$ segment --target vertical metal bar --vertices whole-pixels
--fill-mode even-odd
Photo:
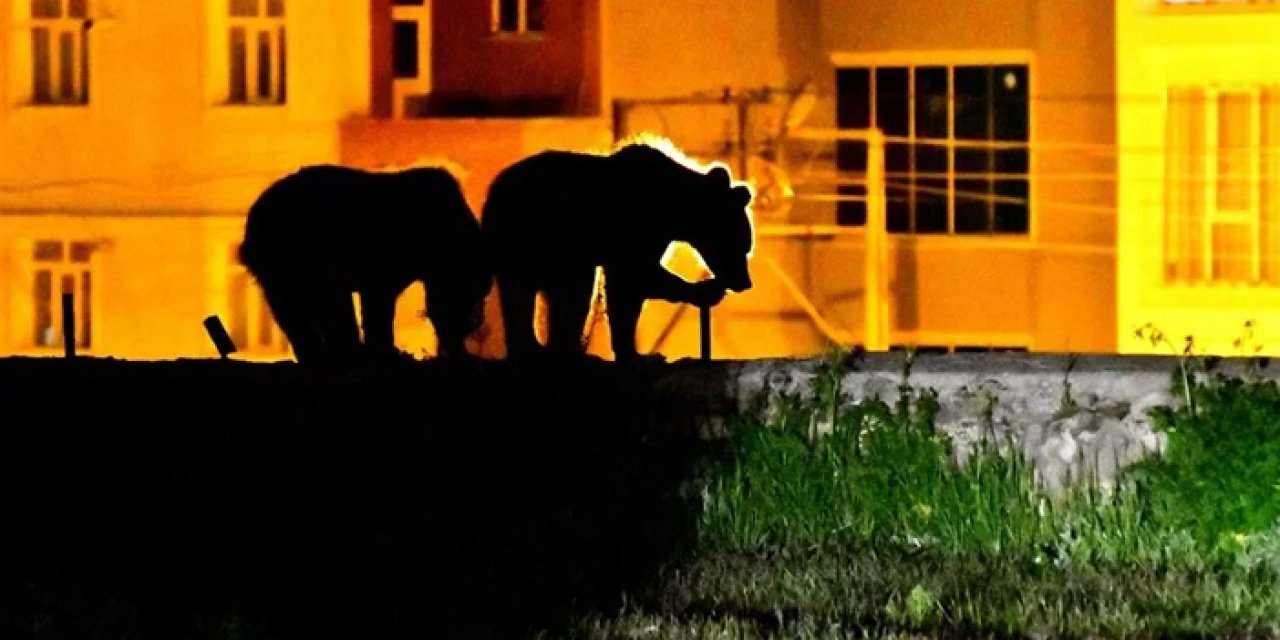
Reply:
[[[749,112],[749,104],[746,97],[743,97],[738,100],[737,108],[738,112],[738,139],[737,143],[738,151],[738,174],[737,179],[745,181],[748,177],[748,135],[747,131]]]
[[[711,327],[710,306],[699,306],[700,326],[701,359],[705,361],[711,360]]]
[[[74,294],[71,292],[62,292],[62,319],[64,350],[65,357],[69,359],[76,356],[76,346],[74,300]]]
[[[864,295],[865,317],[865,347],[867,351],[884,351],[888,349],[887,278],[887,240],[884,165],[884,136],[879,129],[874,128],[868,131],[867,186],[867,211],[865,231]]]

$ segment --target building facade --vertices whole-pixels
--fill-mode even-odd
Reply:
[[[0,353],[31,355],[62,354],[61,293],[73,293],[79,353],[145,359],[217,356],[201,320],[219,314],[245,357],[289,357],[255,287],[233,260],[247,207],[266,184],[301,165],[339,160],[339,121],[368,107],[367,40],[368,11],[348,2],[301,3],[296,0],[213,0],[198,2],[153,2],[145,0],[4,0],[0,18],[0,214]]]
[[[200,320],[217,313],[248,359],[289,357],[252,281],[232,261],[246,209],[265,184],[304,164],[331,162],[375,169],[442,164],[456,173],[477,213],[493,176],[510,162],[545,149],[602,150],[632,133],[657,132],[700,161],[723,161],[756,187],[755,289],[728,298],[712,315],[713,356],[743,358],[813,354],[832,341],[882,347],[1099,352],[1143,350],[1129,325],[1168,324],[1168,332],[1232,329],[1250,312],[1264,329],[1271,277],[1272,154],[1218,154],[1213,162],[1197,160],[1221,138],[1268,145],[1276,123],[1267,105],[1275,82],[1274,5],[1171,6],[1151,0],[1069,3],[1041,0],[855,2],[816,0],[706,0],[673,10],[660,0],[307,0],[211,0],[159,4],[135,0],[4,0],[0,97],[0,353],[61,354],[60,293],[75,293],[80,352],[133,358],[215,356]],[[657,300],[645,307],[638,346],[677,358],[699,353],[698,313]],[[422,291],[415,286],[402,298],[396,325],[403,349],[431,353],[432,331],[420,318]],[[501,328],[494,294],[479,352],[500,356]],[[689,253],[676,251],[671,266],[690,279],[702,277]],[[1243,183],[1204,178],[1231,165],[1251,170]],[[1173,171],[1191,175],[1196,188],[1162,186]],[[607,325],[591,326],[592,349],[607,350]],[[1170,117],[1202,133],[1167,134]],[[1221,81],[1246,89],[1204,89]]]
[[[1280,4],[1269,2],[1237,2],[1129,0],[1116,4],[1118,113],[1120,121],[1119,199],[1122,215],[1119,230],[1118,321],[1125,329],[1151,324],[1173,342],[1153,344],[1130,331],[1120,333],[1118,348],[1127,352],[1182,350],[1185,336],[1193,336],[1196,348],[1223,355],[1250,354],[1259,346],[1268,354],[1280,353],[1280,149],[1280,44],[1273,35],[1280,29]]]

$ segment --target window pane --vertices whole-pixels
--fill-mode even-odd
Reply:
[[[393,47],[394,73],[396,78],[414,78],[418,77],[419,48],[418,25],[417,21],[395,21],[394,26]]]
[[[518,10],[519,0],[499,0],[499,16],[498,23],[500,31],[516,31],[518,28]]]
[[[915,100],[916,136],[922,138],[947,138],[949,129],[948,122],[948,113],[949,105],[947,71],[946,67],[919,67],[915,73]]]
[[[258,12],[259,0],[231,0],[230,9],[231,15],[239,17],[258,17]]]
[[[273,94],[271,81],[272,71],[272,65],[270,33],[266,31],[259,31],[257,35],[257,90],[255,98],[269,98]]]
[[[34,248],[34,259],[37,261],[53,261],[55,262],[63,260],[63,243],[55,241],[36,241]]]
[[[282,17],[284,14],[284,0],[267,0],[267,15],[273,17]]]
[[[287,78],[287,66],[285,28],[281,26],[278,33],[279,41],[279,50],[278,54],[279,60],[278,89],[278,103],[284,104],[286,100]]]
[[[959,147],[955,152],[955,214],[954,228],[957,233],[986,233],[992,229],[994,184],[990,175],[995,165],[994,151],[988,147]],[[954,68],[954,135],[958,140],[987,141],[993,137],[992,68],[985,65]]]
[[[259,292],[254,291],[258,298],[258,314],[257,325],[258,333],[256,346],[259,348],[269,348],[274,344],[273,337],[273,318],[269,308]]]
[[[995,205],[994,231],[998,233],[1027,233],[1029,229],[1029,204],[1017,204],[1000,202]],[[1025,180],[999,180],[994,183],[997,196],[1016,198],[1026,201],[1029,197],[1029,182]]]
[[[52,289],[52,273],[47,270],[36,271],[33,287],[34,325],[33,343],[38,346],[52,346],[54,342],[52,303],[53,294]]]
[[[69,311],[72,313],[71,317],[74,321],[75,306],[80,304],[81,301],[77,299],[76,292],[76,279],[74,275],[70,274],[63,274],[60,279],[60,294],[59,299],[60,305],[59,326],[62,327],[62,317]],[[70,309],[66,309],[67,297],[70,297]],[[77,342],[80,336],[74,336]],[[65,340],[67,336],[63,335],[62,338]],[[72,332],[76,331],[73,325]]]
[[[527,22],[527,30],[541,32],[545,29],[546,11],[546,4],[544,0],[526,0]]]
[[[248,320],[247,297],[250,292],[250,276],[243,270],[234,273],[231,279],[228,293],[229,309],[229,334],[232,340],[239,349],[246,349],[248,345]]]
[[[875,69],[875,124],[886,136],[906,138],[909,134],[910,109],[909,104],[909,73],[905,67],[888,67]],[[907,142],[885,141],[886,224],[889,231],[900,232],[909,231],[910,195],[911,183],[910,170],[910,148]]]
[[[1252,114],[1252,98],[1246,93],[1221,93],[1218,99],[1218,120],[1217,205],[1220,209],[1233,210],[1243,210],[1249,208],[1251,201],[1251,173],[1255,155],[1253,151],[1255,124]]]
[[[992,95],[990,87],[991,67],[957,67],[955,71],[955,135],[956,139],[977,140],[987,140],[992,138]]]
[[[69,0],[68,7],[68,16],[74,18],[87,18],[87,0]]]
[[[246,40],[246,35],[244,27],[233,27],[230,32],[230,84],[229,98],[231,102],[241,103],[247,101]]]
[[[876,68],[875,77],[876,111],[874,124],[889,136],[907,136],[909,132],[909,99],[908,72],[906,68]]]
[[[836,78],[837,88],[837,127],[863,129],[871,127],[871,70],[866,68],[847,68],[837,70]],[[866,171],[867,147],[863,141],[836,141],[836,161],[838,177],[841,183],[836,188],[837,195],[864,198],[866,194],[865,183],[848,184],[852,181],[863,179]],[[839,225],[862,225],[866,221],[866,201],[842,201],[837,204],[836,218]]]
[[[998,66],[993,68],[992,85],[994,118],[994,139],[1002,141],[1014,141],[1025,142],[1029,140],[1029,100],[1027,70],[1026,66]]]
[[[60,71],[59,96],[61,100],[72,100],[75,96],[75,83],[74,79],[75,73],[75,43],[73,34],[68,32],[62,32],[59,38],[59,55]]]
[[[52,101],[52,66],[51,61],[52,55],[50,33],[46,27],[35,27],[32,34],[33,56],[33,101],[37,103],[46,103]]]
[[[70,261],[77,263],[88,263],[93,250],[93,244],[86,242],[72,242],[70,249]]]
[[[81,326],[78,341],[79,346],[86,347],[91,346],[92,319],[92,274],[87,271],[81,273],[81,299],[79,303],[79,311]]]
[[[32,0],[31,5],[31,16],[34,18],[56,18],[61,17],[61,0]]]

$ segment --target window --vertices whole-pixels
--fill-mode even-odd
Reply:
[[[245,267],[237,260],[239,245],[233,245],[229,254],[228,281],[228,296],[229,334],[236,346],[238,352],[250,355],[286,355],[289,351],[288,341],[276,323],[259,287]]]
[[[1029,231],[1029,119],[1028,66],[1016,65],[962,65],[874,66],[843,68],[837,71],[837,126],[844,128],[879,128],[885,135],[886,224],[890,232],[976,234],[1023,234]],[[866,170],[866,143],[841,140],[837,147],[837,169],[856,180],[842,180],[839,194],[865,197],[866,187],[855,182]],[[840,202],[836,222],[847,225],[865,224],[865,202]]]
[[[526,34],[544,32],[545,26],[546,0],[492,0],[492,31],[496,33]]]
[[[1276,198],[1277,182],[1280,178],[1276,152],[1280,127],[1280,85],[1264,86],[1178,86],[1168,89],[1166,123],[1164,277],[1170,283],[1210,282],[1244,284],[1280,284],[1280,268],[1276,254],[1280,249],[1276,236],[1280,229]]]
[[[88,0],[30,0],[31,11],[32,79],[32,103],[37,104],[88,104],[88,31],[92,22],[88,16]]]
[[[229,88],[228,101],[233,104],[284,104],[286,97],[286,46],[284,12],[284,0],[230,0],[229,41]]]
[[[74,328],[77,347],[89,348],[92,344],[92,307],[93,277],[90,260],[95,245],[88,242],[65,242],[53,240],[41,240],[34,243],[33,260],[33,305],[34,315],[32,344],[37,347],[60,347],[64,345],[62,310],[63,294],[72,294],[75,316]]]

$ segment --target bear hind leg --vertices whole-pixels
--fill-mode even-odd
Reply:
[[[595,268],[586,268],[579,270],[568,270],[555,279],[547,288],[546,293],[548,316],[547,348],[551,353],[561,356],[580,355],[583,351],[583,337],[587,319],[590,314],[595,291]]]
[[[524,278],[509,273],[498,275],[498,292],[508,359],[518,359],[536,355],[541,350],[533,328],[536,297],[536,291],[531,282]]]

